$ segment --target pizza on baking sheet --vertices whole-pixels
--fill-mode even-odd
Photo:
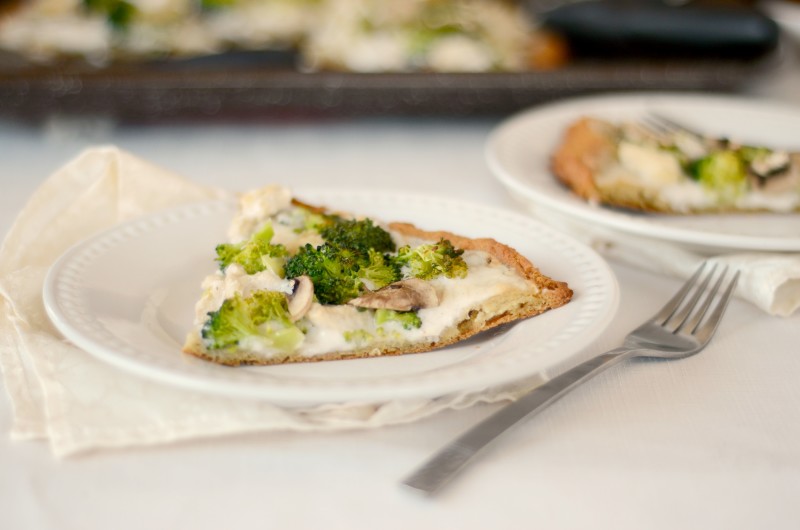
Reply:
[[[357,72],[476,72],[521,71],[559,67],[568,61],[567,41],[540,26],[521,2],[514,0],[406,0],[399,2],[379,0],[10,0],[6,10],[0,1],[0,48],[40,63],[62,58],[83,57],[96,66],[119,60],[125,63],[149,58],[207,56],[231,50],[268,51],[295,63],[300,71],[335,70]]]

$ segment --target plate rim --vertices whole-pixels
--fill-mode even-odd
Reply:
[[[526,109],[503,120],[491,130],[484,145],[484,158],[493,176],[508,189],[517,193],[536,204],[585,222],[597,223],[609,228],[655,240],[707,249],[713,251],[756,251],[795,252],[800,250],[800,237],[766,238],[759,236],[738,235],[700,231],[688,228],[661,225],[651,219],[638,219],[632,214],[592,205],[565,192],[563,197],[554,197],[528,184],[504,166],[498,155],[498,147],[513,128],[521,123],[530,122],[547,113],[565,112],[577,107],[604,103],[623,104],[628,103],[632,106],[643,106],[649,101],[655,101],[659,104],[679,104],[686,101],[706,101],[766,109],[776,112],[782,110],[800,115],[800,110],[782,102],[770,100],[755,100],[742,96],[723,94],[709,94],[690,92],[631,92],[626,94],[615,93],[572,98],[554,103]]]
[[[554,363],[536,372],[515,373],[511,376],[499,369],[484,381],[455,384],[451,376],[445,385],[402,385],[398,388],[377,387],[368,383],[344,388],[323,380],[310,382],[316,392],[309,392],[308,381],[299,387],[288,385],[271,385],[266,382],[240,385],[240,381],[226,381],[168,369],[160,369],[126,356],[104,344],[100,344],[74,323],[77,317],[66,314],[61,306],[63,295],[58,293],[69,265],[82,258],[91,248],[125,233],[129,234],[148,223],[179,219],[188,212],[194,215],[205,209],[231,209],[231,202],[224,200],[214,200],[188,204],[151,213],[117,225],[77,243],[62,254],[49,269],[44,282],[42,295],[47,315],[61,334],[78,347],[99,360],[148,379],[213,394],[264,400],[291,406],[360,401],[374,402],[413,398],[436,398],[450,393],[484,389],[539,375],[550,377],[546,372],[562,368]],[[333,197],[344,195],[349,196],[360,193],[370,196],[412,198],[446,204],[484,213],[490,211],[503,216],[510,216],[533,226],[555,240],[565,242],[569,249],[579,249],[582,257],[589,260],[594,267],[593,274],[602,279],[604,288],[602,311],[594,315],[589,327],[579,338],[569,337],[573,356],[582,350],[607,329],[619,306],[619,285],[613,272],[605,260],[591,248],[573,238],[521,213],[433,194],[394,192],[390,190],[354,191],[321,188],[299,189],[295,191],[296,196],[327,195]],[[515,367],[526,364],[518,362]]]

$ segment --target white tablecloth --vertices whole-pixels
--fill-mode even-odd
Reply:
[[[800,522],[800,316],[773,318],[745,302],[734,300],[714,342],[700,355],[676,362],[630,362],[609,370],[512,432],[438,498],[428,500],[400,487],[399,480],[434,450],[497,408],[487,405],[439,415],[410,425],[332,434],[291,433],[243,436],[141,450],[110,451],[63,460],[53,459],[45,443],[8,441],[12,415],[4,393],[0,400],[0,529],[119,529],[320,528],[331,529],[486,528],[520,529],[799,528]],[[275,180],[296,187],[331,186],[394,189],[401,186],[506,208],[518,208],[489,173],[482,156],[485,137],[499,119],[376,119],[236,125],[110,127],[54,121],[42,128],[0,121],[0,233],[5,233],[26,199],[45,177],[88,145],[108,142],[201,183],[244,189]],[[625,333],[668,298],[680,282],[612,263],[622,290],[618,317],[589,350],[598,353],[617,345]],[[754,83],[751,93],[800,103],[800,80],[795,66],[780,77]]]

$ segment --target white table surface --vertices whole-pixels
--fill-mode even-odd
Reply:
[[[11,413],[6,395],[0,392],[0,529],[215,529],[224,528],[425,529],[432,528],[483,529],[660,529],[800,528],[800,316],[771,318],[748,304],[734,300],[714,342],[701,355],[675,362],[632,362],[614,367],[515,429],[438,498],[429,500],[399,486],[399,479],[441,445],[496,409],[495,405],[443,413],[411,425],[333,434],[260,434],[145,449],[102,452],[63,460],[53,459],[45,443],[8,441]],[[296,187],[330,185],[392,189],[402,186],[507,208],[517,208],[489,172],[483,160],[483,141],[500,119],[379,119],[205,126],[114,127],[107,124],[90,126],[54,121],[42,128],[0,121],[0,233],[5,233],[27,198],[45,177],[88,145],[111,143],[199,182],[244,189],[277,180]],[[621,307],[612,324],[589,349],[597,353],[617,345],[625,333],[668,298],[680,282],[612,263],[621,287]],[[767,78],[755,80],[747,92],[759,97],[787,100],[800,105],[800,76],[796,60]],[[220,172],[234,160],[236,173]]]

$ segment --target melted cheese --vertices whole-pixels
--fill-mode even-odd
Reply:
[[[420,328],[407,330],[394,321],[377,327],[374,317],[374,311],[358,309],[352,306],[325,306],[315,303],[305,319],[308,325],[308,333],[299,353],[305,356],[313,356],[336,351],[346,351],[369,345],[372,338],[376,343],[387,338],[413,342],[434,342],[446,331],[467,318],[470,311],[478,307],[487,299],[515,290],[531,289],[527,282],[507,267],[494,260],[489,260],[488,253],[477,251],[466,251],[464,257],[470,267],[466,278],[449,279],[443,276],[430,281],[437,291],[440,301],[438,306],[419,310],[418,315],[423,323]]]
[[[676,158],[670,153],[656,148],[624,141],[618,147],[618,157],[621,164],[645,186],[661,186],[675,184],[684,179],[682,170]]]
[[[642,135],[642,130],[627,124],[622,126],[626,137],[619,142],[617,149],[617,164],[609,165],[596,180],[598,187],[613,195],[645,196],[649,203],[663,206],[672,211],[686,213],[693,211],[712,209],[721,204],[729,202],[721,191],[707,187],[688,177],[681,165],[678,156],[669,150],[660,148],[651,137]],[[800,175],[796,174],[797,169],[793,169],[790,175],[772,178],[764,188],[752,187],[736,199],[731,206],[741,210],[764,210],[776,212],[793,212],[800,206]],[[686,134],[676,134],[672,139],[676,148],[689,159],[698,159],[709,154],[709,147],[697,138]],[[763,161],[763,171],[786,163],[788,154],[784,152],[775,152]]]
[[[250,191],[239,196],[239,210],[229,229],[228,236],[231,242],[237,243],[246,239],[255,232],[272,216],[290,207],[292,198],[290,190],[284,187],[272,185]]]
[[[488,254],[478,251],[465,251],[464,256],[469,268],[467,277],[451,279],[442,276],[431,281],[441,301],[438,306],[417,311],[422,323],[420,328],[405,330],[399,323],[391,322],[379,326],[375,323],[374,310],[363,310],[347,305],[322,305],[315,302],[306,316],[298,323],[307,333],[298,354],[310,357],[338,351],[346,351],[391,339],[413,342],[430,342],[438,340],[442,333],[468,318],[469,312],[478,307],[487,299],[515,290],[531,290],[531,285],[509,268],[495,260],[490,260]],[[238,293],[245,297],[257,290],[274,290],[288,294],[292,293],[293,280],[281,279],[268,270],[248,276],[240,266],[233,264],[226,269],[225,273],[219,272],[207,277],[203,284],[204,294],[196,307],[195,325],[201,328],[207,317],[207,313],[218,310],[224,300]],[[267,356],[276,354],[257,340],[245,346],[257,353]]]

